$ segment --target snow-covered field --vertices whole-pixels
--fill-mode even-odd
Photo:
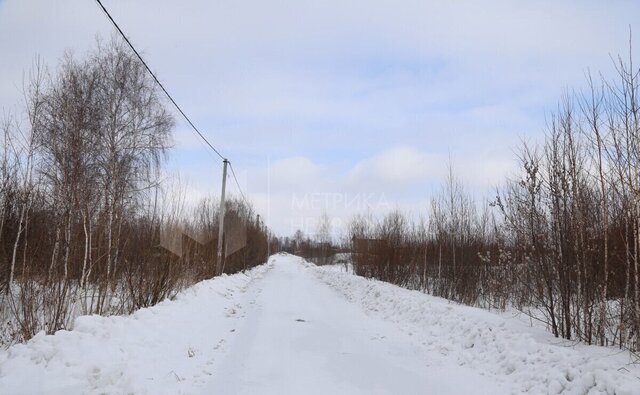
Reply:
[[[315,393],[320,394],[478,394],[545,393],[590,394],[640,394],[640,369],[625,352],[600,347],[572,346],[560,342],[540,328],[531,328],[510,316],[452,304],[444,300],[376,281],[364,279],[342,271],[345,266],[315,267],[292,255],[276,255],[266,264],[245,273],[204,281],[181,293],[177,298],[123,317],[79,317],[72,331],[61,331],[52,336],[39,335],[26,344],[0,351],[0,394],[74,394],[78,393],[193,394]]]

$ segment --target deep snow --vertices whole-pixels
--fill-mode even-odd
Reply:
[[[541,330],[527,327],[517,320],[503,315],[452,304],[444,300],[342,272],[340,267],[318,268],[292,255],[276,255],[266,264],[242,274],[221,277],[202,282],[182,293],[173,301],[168,301],[125,317],[81,317],[76,320],[73,331],[61,331],[52,336],[39,335],[26,344],[0,351],[0,394],[143,393],[153,394],[242,393],[420,394],[513,393],[597,393],[640,394],[640,368],[628,364],[630,355],[613,349],[582,346],[569,347]]]

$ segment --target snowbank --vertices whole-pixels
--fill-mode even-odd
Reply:
[[[640,367],[630,364],[632,359],[629,353],[610,348],[578,345],[573,347],[539,329],[526,327],[518,320],[476,308],[452,304],[446,300],[378,281],[367,279],[344,272],[340,267],[315,268],[316,276],[371,314],[397,324],[416,339],[416,346],[424,348],[424,352],[444,362],[454,361],[461,366],[469,367],[500,382],[510,384],[515,391],[542,394],[640,394]]]
[[[174,300],[163,302],[153,307],[140,310],[129,316],[81,316],[76,319],[73,331],[60,331],[50,336],[40,333],[27,343],[17,345],[0,352],[0,394],[105,394],[169,394],[192,393],[209,380],[212,371],[210,367],[217,357],[216,350],[222,350],[229,336],[233,335],[238,313],[238,302],[251,282],[263,276],[272,264],[266,264],[243,273],[203,281],[180,293]]]

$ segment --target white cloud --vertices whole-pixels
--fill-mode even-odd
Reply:
[[[440,176],[440,163],[442,160],[442,155],[429,155],[421,152],[413,148],[405,147],[401,147],[388,150],[371,158],[366,159],[358,163],[349,173],[351,180],[359,180],[368,179],[382,184],[399,185],[404,185],[423,180],[426,178],[436,178]]]
[[[239,172],[238,177],[242,188],[273,229],[282,234],[290,234],[299,228],[308,233],[314,232],[317,217],[326,211],[334,221],[335,232],[344,231],[354,214],[369,212],[374,215],[380,215],[397,208],[418,215],[427,213],[429,199],[439,189],[447,171],[449,154],[430,153],[407,147],[395,147],[378,153],[351,166],[323,166],[305,157],[293,157],[265,163]],[[478,198],[490,197],[490,193],[514,168],[514,161],[477,152],[462,157],[451,154],[456,172]],[[231,180],[228,185],[228,192],[238,195]]]

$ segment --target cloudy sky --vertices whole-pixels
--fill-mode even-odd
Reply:
[[[639,30],[640,1],[427,1],[301,1],[195,0],[184,2],[161,0],[102,0],[178,102],[214,145],[233,162],[244,191],[278,234],[292,234],[298,227],[313,233],[317,216],[324,210],[333,218],[337,229],[356,212],[380,213],[397,208],[416,214],[427,212],[430,197],[444,178],[447,159],[451,157],[460,176],[479,199],[514,170],[514,149],[521,140],[538,141],[544,132],[545,121],[565,88],[581,89],[587,69],[612,75],[611,56],[628,52],[629,26]],[[93,46],[96,36],[109,37],[113,29],[93,0],[0,0],[0,109],[11,112],[21,97],[21,79],[37,54],[53,69],[65,50],[81,55]],[[191,199],[219,191],[221,165],[179,118],[168,168],[173,175],[179,173]]]

